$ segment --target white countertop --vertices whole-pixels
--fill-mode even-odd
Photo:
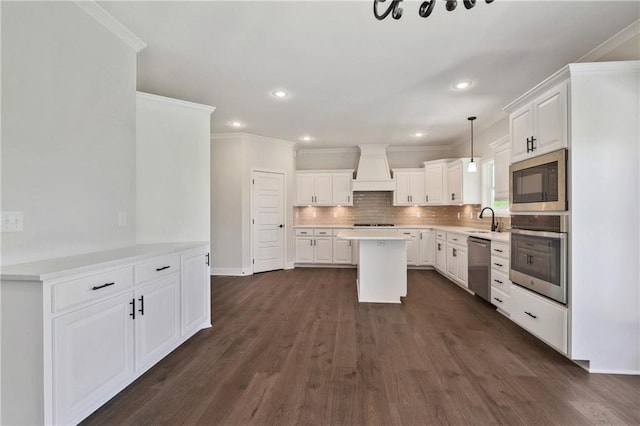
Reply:
[[[392,227],[356,227],[348,225],[330,225],[325,224],[321,225],[306,225],[294,226],[294,228],[303,229],[321,229],[328,228],[332,229],[357,230],[399,230],[414,229],[418,230],[433,229],[451,233],[455,233],[467,236],[472,236],[489,240],[506,242],[510,242],[510,232],[492,232],[485,229],[457,226],[422,225],[400,225]]]
[[[365,229],[346,229],[339,232],[336,238],[352,240],[404,240],[409,239],[404,234],[397,230],[387,228],[383,229],[379,228],[369,228]]]
[[[42,260],[34,262],[3,266],[1,270],[0,279],[4,280],[25,281],[41,281],[48,280],[72,273],[77,274],[99,267],[103,268],[114,267],[124,263],[130,263],[163,254],[167,254],[199,247],[208,246],[208,242],[186,242],[184,243],[169,243],[136,245],[112,250],[96,252],[72,256]]]

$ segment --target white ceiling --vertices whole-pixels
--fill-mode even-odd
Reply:
[[[215,106],[211,132],[230,132],[229,122],[236,119],[247,123],[241,131],[296,142],[306,148],[353,146],[362,143],[388,143],[392,145],[445,145],[467,137],[470,128],[466,116],[477,115],[476,130],[487,127],[503,117],[502,107],[566,64],[575,61],[640,17],[639,1],[531,1],[497,0],[491,5],[479,0],[474,8],[466,11],[460,0],[456,11],[446,12],[443,0],[439,0],[430,18],[418,17],[419,2],[402,2],[404,13],[400,20],[375,20],[372,10],[373,1],[365,1],[157,2],[99,2],[105,9],[149,45],[138,56],[138,90]],[[467,91],[455,91],[451,85],[458,80],[472,80],[474,84]],[[286,99],[275,99],[270,93],[282,87],[291,93]],[[300,142],[300,137],[307,134],[314,138],[312,142]],[[420,139],[412,135],[418,131],[427,133]]]

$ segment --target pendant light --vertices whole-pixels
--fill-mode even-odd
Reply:
[[[471,159],[468,165],[468,172],[476,172],[477,170],[476,163],[474,162],[473,153],[473,121],[478,117],[472,116],[467,118],[471,123]]]

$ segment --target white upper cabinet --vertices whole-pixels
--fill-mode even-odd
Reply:
[[[424,163],[425,193],[425,201],[426,205],[438,205],[447,204],[444,195],[446,192],[446,160],[428,161]]]
[[[335,173],[332,174],[333,184],[333,195],[332,199],[334,204],[345,206],[349,206],[353,205],[352,178],[353,174],[352,170],[347,172]]]
[[[297,194],[296,205],[330,206],[341,205],[353,205],[352,188],[352,180],[353,170],[341,170],[339,171],[302,171],[296,172],[296,178]]]
[[[510,130],[512,142],[511,162],[515,162],[567,147],[568,139],[568,81],[562,81],[546,91],[542,88],[535,88],[505,108],[510,114]]]
[[[479,179],[479,171],[473,172],[468,172],[467,170],[470,159],[466,158],[462,158],[449,162],[447,168],[447,204],[457,205],[462,204],[481,204],[481,197]]]
[[[393,169],[394,176],[396,181],[396,189],[394,193],[394,205],[398,206],[415,205],[425,205],[425,180],[424,169]]]

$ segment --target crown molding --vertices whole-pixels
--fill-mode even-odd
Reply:
[[[207,105],[186,101],[162,96],[138,91],[137,90],[136,95],[137,99],[163,102],[172,105],[189,108],[196,109],[206,112],[210,114],[215,110],[215,107]]]
[[[132,32],[110,14],[93,0],[78,0],[73,2],[75,5],[107,29],[114,35],[119,38],[136,51],[136,53],[147,47],[147,44],[140,39]]]
[[[617,33],[590,51],[575,62],[594,62],[598,60],[634,37],[640,35],[640,19],[634,22]]]
[[[451,147],[446,145],[411,145],[407,146],[391,146],[387,148],[387,152],[414,152],[435,151],[447,151],[451,149]]]
[[[345,148],[302,148],[297,151],[299,156],[300,155],[325,154],[342,154],[355,153],[359,152],[359,149],[355,147],[347,147]]]
[[[244,132],[227,132],[223,133],[210,133],[211,140],[215,140],[233,138],[249,138],[255,141],[262,143],[267,143],[284,145],[288,147],[293,147],[297,144],[294,142],[272,138]]]

